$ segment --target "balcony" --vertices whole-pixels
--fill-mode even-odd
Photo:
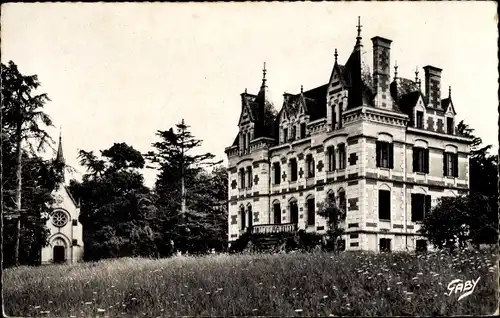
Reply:
[[[254,225],[252,228],[252,234],[259,234],[278,233],[292,233],[296,231],[297,229],[297,224],[295,223],[287,223],[283,224],[268,224]]]

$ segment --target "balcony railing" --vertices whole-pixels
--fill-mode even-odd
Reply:
[[[286,223],[284,224],[268,224],[254,225],[252,228],[252,234],[263,233],[280,233],[287,232],[292,233],[296,231],[297,229],[297,224],[295,223]]]

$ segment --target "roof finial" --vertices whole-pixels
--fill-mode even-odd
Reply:
[[[267,73],[266,66],[266,62],[264,62],[263,69],[263,83],[265,83],[266,79],[266,71]]]
[[[419,71],[418,70],[418,66],[416,66],[415,73],[415,82],[418,84],[419,79],[418,78]]]
[[[245,94],[247,94],[247,88],[245,88]]]
[[[360,16],[358,16],[358,20],[357,31],[358,32],[357,39],[360,40],[361,38],[361,29],[362,25],[360,23]]]
[[[303,85],[301,85],[301,93],[303,93]]]
[[[394,68],[395,70],[394,81],[398,80],[397,79],[397,73],[398,75],[397,70],[398,68],[397,61],[395,61],[395,65]]]
[[[335,63],[337,63],[338,56],[337,49],[338,48],[335,48],[335,52],[334,55],[335,59]]]
[[[449,86],[449,97],[451,100],[451,86]]]

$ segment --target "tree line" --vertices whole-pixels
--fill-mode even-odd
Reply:
[[[84,228],[85,260],[92,260],[128,256],[167,257],[176,253],[203,254],[212,251],[225,251],[227,244],[227,199],[228,173],[212,153],[197,153],[202,141],[192,135],[187,124],[182,121],[172,128],[156,131],[157,141],[151,145],[152,150],[144,154],[124,142],[111,145],[97,154],[92,151],[79,150],[78,157],[80,165],[86,169],[81,181],[69,180],[69,188],[76,201],[81,203],[80,220]],[[40,248],[47,245],[48,233],[42,214],[49,211],[53,200],[51,193],[64,177],[59,171],[72,167],[62,167],[54,160],[41,158],[40,152],[52,148],[55,143],[46,129],[55,125],[43,108],[50,100],[46,94],[35,94],[41,83],[36,75],[23,75],[13,61],[1,65],[2,92],[1,119],[1,169],[1,197],[3,233],[3,252],[5,265],[38,264],[40,259]],[[439,200],[438,205],[426,213],[421,232],[432,243],[441,248],[459,248],[471,243],[475,245],[497,243],[498,236],[498,156],[489,154],[491,145],[483,145],[481,138],[475,136],[472,128],[462,122],[458,126],[459,133],[473,138],[469,165],[470,194]],[[335,205],[334,198],[329,198],[317,212],[328,220],[327,235],[334,247],[344,232],[341,225],[345,219],[345,211]],[[157,170],[157,177],[153,188],[146,187],[141,172],[144,168]]]
[[[166,257],[176,253],[202,254],[213,250],[222,252],[227,245],[227,170],[209,153],[199,154],[197,150],[203,142],[191,134],[189,127],[183,121],[170,129],[156,131],[157,141],[152,146],[152,150],[144,154],[125,143],[115,143],[97,154],[92,151],[80,150],[78,154],[79,163],[85,170],[81,181],[69,180],[69,189],[76,201],[80,203],[80,220],[84,229],[85,260],[130,256]],[[2,91],[1,121],[2,129],[2,184],[1,195],[3,231],[3,253],[5,266],[24,264],[33,265],[40,263],[40,247],[47,246],[48,232],[42,214],[49,211],[53,202],[52,193],[58,184],[64,181],[64,170],[75,170],[68,166],[60,167],[58,161],[41,157],[42,151],[53,148],[55,143],[47,129],[55,125],[43,108],[50,99],[46,94],[35,95],[40,83],[36,75],[23,75],[13,61],[1,65]],[[151,189],[146,186],[141,172],[143,168],[156,169],[158,174],[155,184]]]

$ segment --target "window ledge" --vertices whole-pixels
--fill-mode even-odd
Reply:
[[[391,222],[391,220],[389,219],[379,219],[380,222]]]

